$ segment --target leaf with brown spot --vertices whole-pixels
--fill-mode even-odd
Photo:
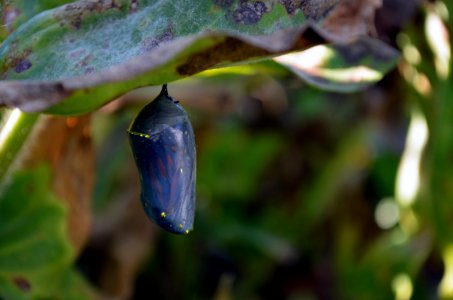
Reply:
[[[355,11],[360,13],[351,24],[342,23],[345,9],[350,7],[350,1],[317,0],[305,1],[224,1],[213,0],[187,1],[157,1],[102,0],[96,1],[80,0],[39,14],[22,25],[4,41],[0,48],[0,73],[4,81],[0,82],[0,104],[19,108],[25,111],[45,111],[56,114],[77,114],[93,110],[132,89],[149,85],[157,85],[192,75],[207,69],[272,57],[328,42],[340,42],[353,39],[364,33],[377,6],[370,0],[356,7]],[[347,29],[335,28],[339,24]]]
[[[67,238],[65,221],[66,213],[62,204],[49,189],[51,173],[47,166],[42,164],[30,170],[14,173],[9,180],[0,187],[0,299],[35,299],[39,296],[44,297],[49,295],[59,278],[59,271],[70,266],[74,253]]]
[[[3,24],[7,30],[11,30],[11,31],[19,25],[30,19],[30,18],[43,11],[54,8],[63,4],[71,2],[73,0],[36,0],[32,1],[28,0],[9,0],[4,2],[1,13]]]

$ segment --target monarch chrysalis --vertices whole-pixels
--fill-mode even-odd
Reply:
[[[186,113],[179,103],[168,95],[166,83],[157,98],[140,111],[131,124],[128,131],[130,143],[139,174],[141,185],[141,201],[145,211],[149,218],[166,230],[178,234],[188,233],[193,227],[195,204],[196,153],[193,129]]]

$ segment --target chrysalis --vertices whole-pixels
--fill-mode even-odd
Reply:
[[[180,104],[168,95],[166,83],[158,97],[140,111],[131,124],[128,131],[130,143],[138,170],[141,184],[141,201],[145,211],[149,218],[166,230],[178,234],[189,233],[193,227],[195,203],[196,159],[196,153],[193,129],[186,113]]]

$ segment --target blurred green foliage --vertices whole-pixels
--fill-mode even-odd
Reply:
[[[0,231],[0,297],[7,299],[42,299],[54,295],[66,294],[65,299],[88,299],[92,298],[83,280],[78,278],[78,274],[70,269],[74,254],[68,240],[65,224],[66,211],[63,206],[48,189],[50,174],[49,169],[42,165],[32,170],[15,174],[10,180],[2,185],[0,192],[0,219],[2,223]],[[73,292],[68,293],[68,285]]]
[[[396,133],[380,128],[384,120],[376,118],[372,103],[366,101],[370,91],[354,95],[332,94],[319,91],[297,81],[288,73],[280,78],[279,85],[288,86],[286,107],[278,113],[269,114],[264,106],[255,107],[256,100],[246,95],[231,112],[214,115],[188,107],[189,113],[193,118],[196,133],[198,157],[197,172],[197,211],[195,229],[187,238],[162,233],[154,246],[155,250],[136,281],[135,299],[147,299],[151,289],[156,297],[161,299],[190,298],[211,298],[219,295],[222,282],[226,282],[226,292],[232,299],[262,298],[267,299],[334,298],[355,299],[370,298],[374,291],[380,291],[375,299],[385,299],[392,296],[391,278],[393,274],[407,270],[406,256],[412,244],[395,245],[393,235],[380,230],[374,219],[374,211],[378,202],[385,197],[392,197],[395,178],[407,124],[403,102],[387,102],[385,97],[379,99],[381,108],[390,105],[389,111],[396,111],[396,128],[401,127]],[[130,116],[129,110],[121,110],[110,123],[114,126],[99,126],[107,130],[97,134],[101,141],[98,163],[99,175],[94,195],[119,193],[116,189],[123,189],[119,174],[130,174],[123,164],[116,163],[113,158],[127,160],[129,168],[134,168],[126,143],[115,142],[126,130]],[[238,75],[228,78],[221,75],[169,86],[171,92],[183,86],[199,86],[241,82],[246,86],[251,82],[256,82],[256,75]],[[102,197],[94,197],[101,213],[110,204]],[[105,124],[109,119],[100,114],[95,120],[95,124]],[[386,88],[394,78],[376,88],[376,93]],[[427,246],[417,252],[425,259]],[[387,258],[387,267],[381,267],[383,257]],[[251,106],[258,116],[246,112]],[[382,269],[383,274],[374,273],[375,268]]]

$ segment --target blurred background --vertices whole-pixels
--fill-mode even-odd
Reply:
[[[178,236],[164,232],[146,219],[140,205],[137,173],[125,134],[128,125],[140,108],[159,93],[160,87],[139,89],[106,106],[94,115],[91,128],[96,151],[96,181],[94,191],[93,232],[77,263],[80,270],[106,295],[139,299],[324,299],[434,299],[451,297],[452,287],[448,271],[452,258],[449,225],[453,220],[450,166],[443,163],[443,154],[451,158],[451,122],[448,118],[452,94],[451,77],[441,66],[451,64],[439,48],[449,47],[448,30],[442,21],[448,11],[443,2],[384,1],[385,5],[376,16],[376,33],[381,39],[402,51],[402,59],[397,68],[378,83],[358,93],[342,94],[323,91],[312,87],[280,65],[271,61],[205,72],[195,77],[169,84],[169,93],[186,108],[195,130],[197,149],[197,204],[194,231],[187,236]],[[435,39],[442,29],[446,34]]]
[[[377,83],[359,92],[346,94],[324,91],[311,86],[281,65],[271,60],[247,65],[207,71],[193,77],[168,84],[169,94],[184,105],[194,128],[197,148],[197,202],[194,229],[189,235],[180,236],[165,232],[147,219],[140,203],[138,174],[128,142],[126,131],[136,113],[160,92],[160,87],[143,88],[122,96],[89,116],[62,118],[50,117],[55,131],[55,121],[78,139],[63,143],[74,148],[68,159],[87,181],[94,180],[92,194],[89,183],[77,182],[84,190],[71,190],[71,185],[60,187],[60,197],[85,199],[78,204],[70,201],[69,234],[76,253],[76,268],[102,299],[311,299],[453,299],[453,120],[450,36],[453,25],[446,1],[387,0],[376,16],[376,37],[402,51],[398,66]],[[65,133],[54,133],[54,149]],[[30,287],[18,278],[14,282],[24,290]],[[92,163],[96,173],[79,169]],[[94,144],[94,152],[83,145]]]
[[[396,71],[379,84],[362,93],[351,95],[322,92],[311,87],[277,65],[268,62],[257,65],[209,72],[196,78],[168,85],[170,94],[185,106],[194,126],[197,146],[197,205],[194,231],[187,236],[177,236],[163,231],[146,219],[139,200],[139,186],[137,172],[125,133],[133,116],[144,103],[139,99],[156,97],[160,88],[146,88],[132,93],[104,108],[94,116],[92,127],[97,156],[97,171],[94,195],[94,232],[78,263],[91,280],[113,295],[123,289],[133,289],[134,299],[149,299],[151,294],[160,299],[212,298],[221,299],[309,299],[362,298],[377,292],[384,298],[392,297],[392,259],[416,263],[399,249],[399,254],[390,256],[387,247],[396,247],[405,234],[398,229],[400,211],[394,197],[395,182],[409,122],[405,97],[398,89],[404,84]],[[436,285],[442,274],[442,264],[435,264],[437,256],[433,254],[433,261],[426,266],[435,274],[426,283]],[[424,257],[429,255],[429,237],[423,237],[413,252]],[[256,67],[266,68],[275,75],[263,75]]]

